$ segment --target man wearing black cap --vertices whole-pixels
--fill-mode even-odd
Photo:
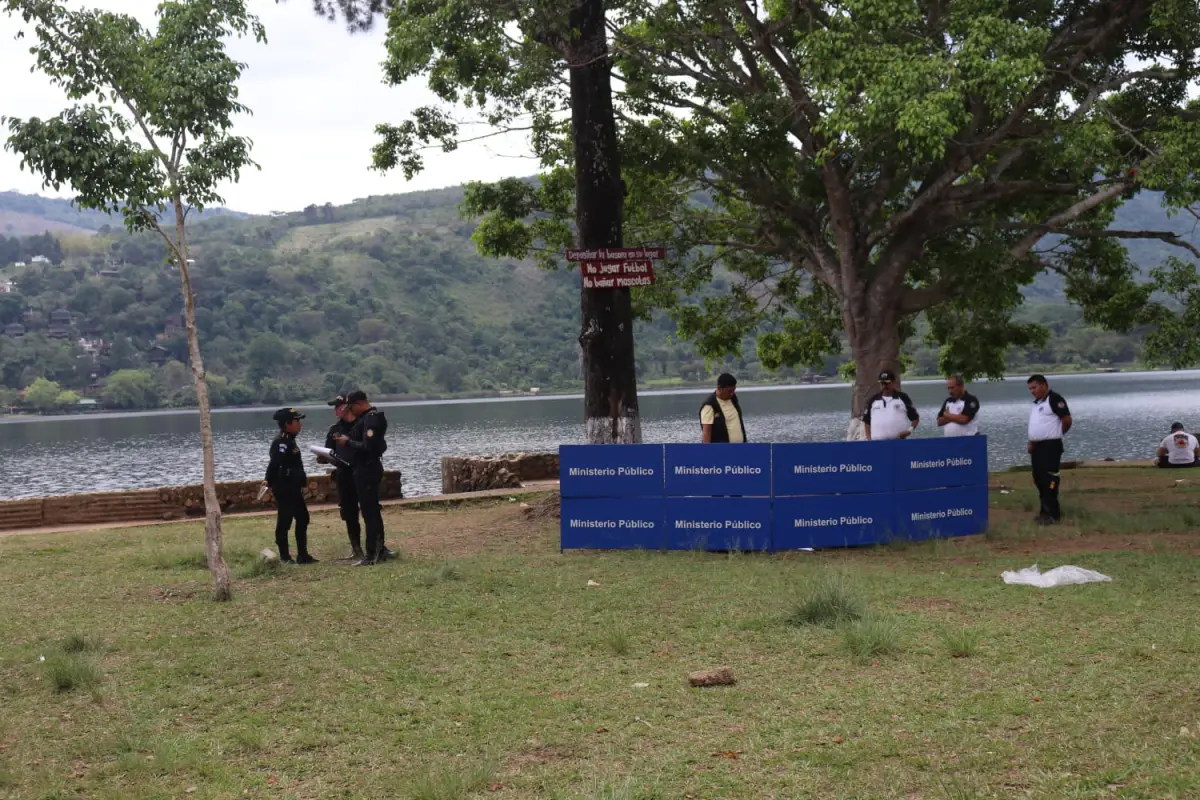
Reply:
[[[387,422],[383,413],[370,404],[365,393],[356,389],[346,394],[346,406],[356,419],[349,433],[334,436],[334,441],[349,452],[354,483],[366,533],[366,546],[364,556],[355,566],[372,566],[387,557],[384,545],[384,533],[380,497],[380,486],[383,476],[382,456],[388,447],[385,440]]]
[[[348,559],[356,562],[364,559],[357,493],[350,464],[353,457],[348,447],[340,445],[335,438],[339,436],[348,436],[353,427],[355,417],[348,409],[345,395],[339,395],[327,403],[333,407],[337,421],[328,429],[325,446],[333,452],[334,459],[318,458],[319,463],[332,463],[335,467],[333,478],[337,489],[340,514],[345,523],[348,537],[353,551]]]
[[[702,443],[743,443],[747,441],[744,423],[739,402],[736,396],[736,379],[732,374],[724,373],[718,377],[716,391],[705,400],[700,410],[700,419],[702,430]]]
[[[905,439],[912,434],[919,423],[919,414],[908,395],[895,388],[896,376],[891,370],[884,370],[879,374],[880,391],[868,400],[862,416],[866,440],[876,440]]]
[[[1200,465],[1200,443],[1195,436],[1186,431],[1184,425],[1180,422],[1174,422],[1171,427],[1169,435],[1163,439],[1157,451],[1157,466],[1163,468],[1192,468]]]
[[[306,416],[293,408],[284,408],[276,412],[272,418],[279,424],[280,434],[271,442],[269,462],[264,482],[272,490],[277,506],[277,518],[275,537],[280,560],[285,563],[311,564],[318,561],[309,554],[307,546],[307,533],[310,517],[303,495],[307,480],[301,452],[295,438],[302,428],[301,421]],[[288,535],[293,520],[296,524],[295,534],[297,549],[297,558],[294,563],[290,555]]]

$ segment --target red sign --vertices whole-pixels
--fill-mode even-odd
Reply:
[[[600,248],[591,250],[579,249],[568,249],[565,254],[567,262],[619,261],[665,259],[665,250],[661,248],[645,248],[615,249]]]
[[[583,288],[596,289],[628,288],[653,285],[655,281],[653,260],[665,258],[665,250],[661,248],[633,248],[619,249],[597,248],[592,250],[570,249],[565,252],[566,260],[578,263],[583,282]]]

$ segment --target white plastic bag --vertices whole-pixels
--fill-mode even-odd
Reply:
[[[1071,565],[1059,566],[1044,573],[1040,572],[1037,564],[1017,571],[1006,571],[1002,573],[1002,579],[1007,584],[1029,585],[1041,588],[1051,588],[1059,586],[1112,581],[1110,577],[1098,572]]]

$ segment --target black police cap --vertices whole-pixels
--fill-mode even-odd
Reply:
[[[337,406],[341,406],[347,404],[347,399],[344,394],[340,394],[328,402],[327,401],[327,405],[336,407]]]
[[[346,403],[350,405],[361,402],[368,402],[368,398],[365,392],[361,390],[354,390],[347,393],[345,396]]]
[[[306,415],[293,408],[283,408],[274,413],[273,419],[278,423],[286,423],[298,419],[304,419]]]

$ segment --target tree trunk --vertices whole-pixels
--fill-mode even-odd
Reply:
[[[616,124],[613,106],[603,0],[576,0],[568,18],[573,35],[568,45],[576,185],[576,219],[579,248],[622,248],[624,186],[621,179]],[[637,396],[631,296],[629,289],[584,289],[581,281],[581,344],[585,391],[584,408],[586,436],[588,443],[640,443],[642,439]]]
[[[891,307],[880,308],[881,303],[869,297],[863,297],[852,303],[843,311],[844,326],[855,364],[855,379],[851,401],[851,416],[847,433],[847,441],[865,440],[865,432],[861,417],[868,399],[879,390],[878,376],[883,369],[891,370],[897,377],[895,388],[900,389],[900,344],[897,315]]]
[[[199,347],[195,315],[194,295],[191,287],[183,206],[180,198],[174,198],[176,230],[176,256],[178,260],[184,301],[184,312],[190,364],[199,411],[203,467],[203,493],[205,505],[205,540],[207,564],[213,579],[213,599],[217,601],[230,601],[232,597],[230,573],[222,553],[222,516],[215,483],[215,459],[210,406],[205,373]]]

